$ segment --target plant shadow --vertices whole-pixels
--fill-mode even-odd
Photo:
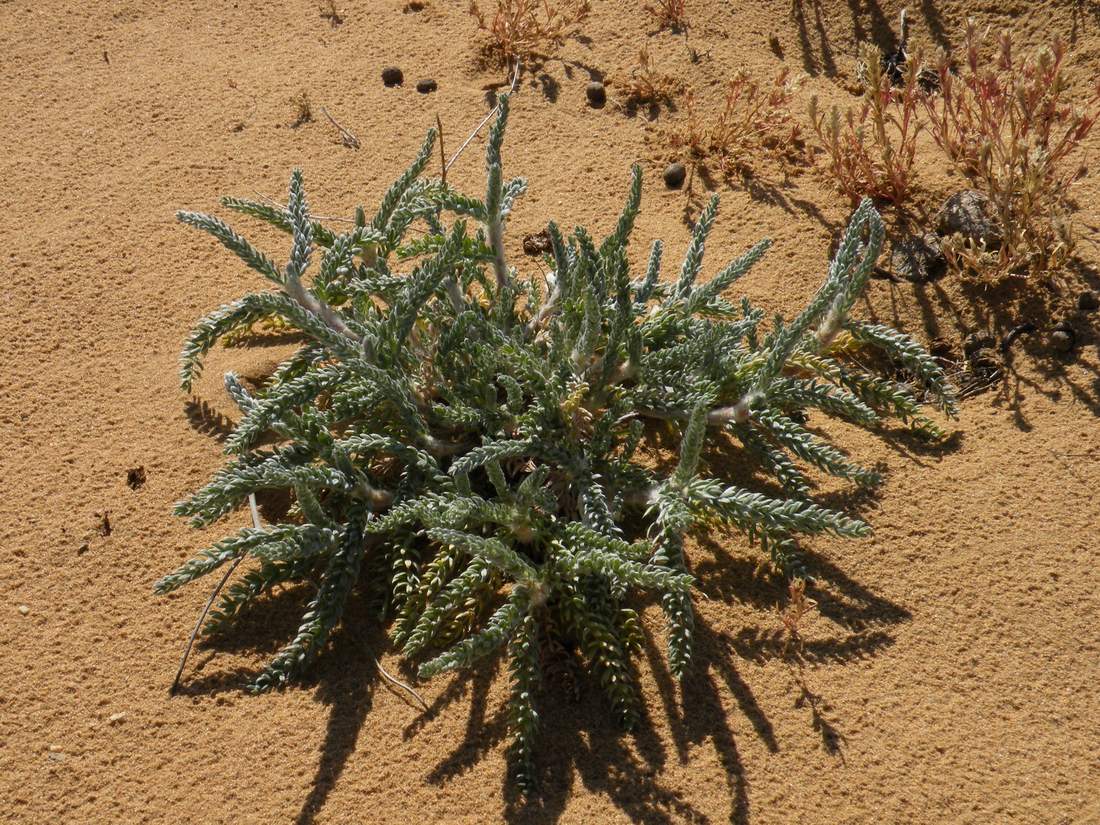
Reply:
[[[1021,404],[1030,393],[1058,401],[1066,392],[1093,415],[1100,417],[1100,348],[1094,319],[1076,305],[1076,293],[1083,289],[1100,290],[1100,272],[1080,259],[1072,259],[1060,279],[1049,278],[1040,280],[1007,277],[996,283],[979,276],[949,273],[944,279],[926,283],[887,283],[889,309],[884,318],[866,297],[864,301],[871,321],[881,321],[905,332],[908,325],[900,302],[915,301],[923,334],[943,342],[950,351],[965,351],[967,335],[987,334],[992,343],[980,353],[995,366],[994,379],[984,389],[994,390],[994,404],[1012,411],[1016,426],[1025,432],[1032,428]],[[1063,323],[1073,329],[1073,346],[1070,352],[1060,353],[1051,346],[1051,335]],[[958,355],[960,365],[965,365],[968,359]]]
[[[710,822],[684,793],[661,780],[671,758],[685,765],[700,746],[710,746],[724,769],[730,803],[729,822],[746,823],[750,820],[751,802],[733,719],[748,720],[754,736],[773,754],[781,749],[773,724],[741,670],[741,664],[779,661],[798,666],[796,707],[806,709],[827,753],[843,759],[844,738],[831,704],[800,675],[803,665],[854,663],[879,654],[895,643],[891,628],[910,619],[908,610],[871,591],[819,554],[807,550],[806,562],[813,579],[807,591],[838,632],[792,645],[774,612],[776,629],[763,625],[731,632],[723,628],[703,599],[697,606],[693,661],[683,681],[677,682],[668,669],[662,642],[647,630],[641,665],[650,669],[660,702],[647,710],[635,732],[624,733],[612,722],[610,709],[598,685],[586,679],[563,683],[548,674],[539,700],[540,734],[537,762],[541,780],[538,794],[522,800],[508,781],[503,785],[508,823],[556,823],[579,789],[609,799],[630,821],[643,823]],[[507,713],[503,704],[491,708],[490,687],[500,673],[500,666],[455,676],[425,715],[408,726],[405,737],[415,737],[450,705],[469,700],[464,736],[447,756],[430,768],[425,779],[442,787],[459,778],[507,738]],[[703,592],[770,609],[784,602],[787,591],[783,576],[763,577],[752,573],[753,561],[725,562],[732,554],[725,550],[720,564],[701,561],[694,568]],[[669,740],[658,735],[652,722],[654,713],[665,713]]]
[[[661,781],[670,757],[684,765],[700,746],[711,746],[725,773],[730,803],[729,822],[748,823],[751,800],[732,719],[746,719],[763,745],[774,754],[781,747],[771,721],[740,671],[740,662],[848,663],[874,656],[894,643],[889,628],[910,618],[907,610],[870,591],[820,554],[804,551],[812,582],[808,590],[821,615],[845,632],[800,643],[794,651],[778,629],[763,624],[731,632],[721,627],[703,599],[697,611],[692,668],[681,683],[672,678],[659,640],[647,631],[641,663],[651,669],[660,707],[645,711],[636,731],[626,735],[613,723],[605,698],[596,683],[547,668],[547,680],[539,704],[542,726],[537,760],[542,781],[539,794],[524,801],[505,780],[506,820],[512,823],[558,822],[578,787],[609,799],[633,822],[658,823],[711,821],[681,791]],[[311,786],[294,822],[298,825],[314,823],[350,760],[380,682],[374,652],[386,649],[386,634],[367,598],[357,594],[349,604],[345,624],[356,632],[339,631],[307,677],[317,701],[329,707],[325,738]],[[233,663],[212,673],[205,672],[219,656],[265,658],[275,654],[281,640],[294,636],[310,586],[305,584],[262,599],[239,615],[231,633],[213,637],[199,649],[206,653],[177,692],[194,697],[240,690],[257,669]],[[507,714],[504,706],[492,707],[491,688],[503,671],[499,663],[454,676],[425,712],[405,727],[404,739],[412,740],[455,704],[468,702],[464,734],[452,751],[427,770],[424,780],[441,787],[461,777],[506,740]],[[695,570],[703,592],[768,610],[784,601],[785,581],[781,576],[763,577],[752,572],[753,560],[740,558],[714,540],[701,546]],[[844,740],[827,700],[800,681],[801,693],[796,706],[810,709],[811,723],[829,752],[839,756]],[[651,722],[655,712],[665,713],[674,756]]]
[[[294,820],[297,825],[311,825],[323,807],[355,749],[359,734],[372,707],[374,692],[380,682],[374,651],[382,651],[387,643],[386,635],[365,598],[355,594],[350,601],[342,625],[355,628],[354,632],[341,629],[334,633],[331,643],[300,684],[314,689],[315,700],[330,709],[320,756],[308,794]],[[260,665],[233,664],[208,674],[203,671],[220,656],[246,655],[264,660],[274,655],[284,640],[292,638],[299,625],[306,599],[306,585],[286,589],[258,600],[237,618],[230,633],[216,635],[202,642],[197,651],[204,654],[175,692],[183,696],[211,698],[226,692],[244,692],[248,683],[258,674]]]
[[[219,443],[224,443],[234,431],[237,423],[216,409],[206,401],[193,396],[185,403],[184,411],[192,429],[201,434],[206,435]]]

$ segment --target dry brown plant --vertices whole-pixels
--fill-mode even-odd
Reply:
[[[786,608],[780,612],[780,619],[788,635],[788,645],[792,642],[796,642],[801,646],[800,626],[806,615],[816,609],[818,603],[806,596],[806,581],[802,578],[795,578],[790,581],[788,588],[788,603]]]
[[[861,64],[867,68],[861,104],[842,113],[838,106],[833,106],[828,113],[820,111],[816,95],[810,99],[809,115],[813,130],[827,158],[828,170],[837,188],[855,204],[864,196],[899,204],[908,199],[911,189],[917,138],[922,128],[918,113],[926,94],[922,88],[921,57],[916,53],[897,68],[899,84],[895,85],[889,73],[884,70],[882,57],[874,47],[865,46],[861,50]]]
[[[1025,58],[1015,54],[1012,36],[1006,31],[992,39],[971,20],[966,26],[963,63],[956,68],[946,53],[940,52],[937,68],[941,94],[925,100],[931,135],[953,166],[976,189],[988,196],[1001,228],[1001,238],[989,247],[956,237],[949,239],[944,249],[954,266],[987,272],[1027,274],[1057,270],[1072,255],[1074,243],[1069,192],[1085,170],[1076,153],[1100,116],[1100,82],[1092,80],[1081,94],[1075,95],[1066,64],[1066,48],[1059,38]]]
[[[685,0],[656,0],[656,3],[647,3],[643,8],[655,17],[660,27],[679,31],[687,28],[688,23],[686,15]]]
[[[489,11],[484,11],[475,0],[471,0],[468,12],[477,19],[479,28],[488,34],[489,41],[485,48],[486,54],[503,66],[512,66],[518,61],[530,62],[531,58],[544,58],[549,56],[569,38],[579,32],[579,24],[590,14],[589,0],[557,0],[553,3],[548,0],[494,0]]]
[[[297,128],[306,123],[312,122],[313,118],[311,102],[308,91],[303,89],[295,96],[290,100],[295,110],[295,118],[291,124],[291,128]]]
[[[682,82],[672,76],[659,71],[654,65],[647,47],[643,47],[640,52],[637,65],[632,69],[630,76],[613,84],[622,96],[624,104],[629,108],[635,108],[639,106],[655,106],[663,102],[670,102],[683,87]]]
[[[687,149],[695,160],[711,158],[717,159],[726,175],[751,172],[750,156],[762,152],[778,160],[789,161],[800,154],[801,128],[792,116],[790,105],[794,95],[804,82],[804,78],[793,76],[788,69],[782,68],[770,82],[761,82],[745,71],[739,71],[729,81],[721,111],[710,120],[700,110],[693,92],[689,90],[685,99],[686,118],[682,128],[669,134],[669,144],[676,149]]]

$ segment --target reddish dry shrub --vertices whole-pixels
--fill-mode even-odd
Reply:
[[[646,4],[643,8],[656,18],[661,28],[669,28],[675,31],[687,28],[687,21],[685,5],[685,0],[656,0],[655,4]]]
[[[578,32],[580,23],[589,15],[590,7],[588,0],[560,0],[552,4],[547,0],[496,0],[490,14],[484,13],[475,0],[471,0],[468,12],[477,19],[479,28],[487,33],[490,39],[485,51],[502,65],[513,65],[516,61],[548,56],[567,39]]]
[[[896,87],[883,69],[881,54],[872,47],[861,48],[861,62],[867,68],[862,103],[841,115],[839,107],[833,106],[827,114],[819,110],[817,96],[811,97],[809,114],[813,130],[827,158],[828,170],[838,188],[856,205],[864,195],[898,204],[907,200],[911,189],[917,137],[923,126],[917,117],[922,100],[920,55],[915,55],[903,64],[900,84]]]
[[[616,82],[615,86],[623,96],[626,106],[633,107],[644,105],[650,106],[669,101],[682,89],[683,85],[679,80],[658,70],[653,63],[647,47],[642,47],[637,64],[632,70],[629,78]]]
[[[698,109],[693,93],[689,90],[685,100],[686,118],[682,128],[670,134],[669,143],[674,149],[688,149],[695,159],[716,158],[727,175],[750,172],[749,155],[762,151],[773,158],[788,160],[797,155],[801,144],[801,132],[791,113],[790,104],[794,95],[804,82],[804,78],[794,77],[784,68],[769,82],[761,82],[745,71],[739,71],[729,81],[722,109],[712,120],[707,121]]]
[[[962,65],[954,68],[945,52],[940,54],[937,66],[941,95],[927,98],[925,107],[932,137],[958,172],[989,198],[1003,230],[999,248],[992,249],[955,237],[946,248],[955,265],[968,265],[980,271],[1032,273],[1056,269],[1072,254],[1073,240],[1068,192],[1084,170],[1072,157],[1100,115],[1100,83],[1095,83],[1075,106],[1065,63],[1066,51],[1060,39],[1022,59],[1015,55],[1011,35],[1004,31],[990,43],[989,30],[979,33],[973,20],[967,24]]]

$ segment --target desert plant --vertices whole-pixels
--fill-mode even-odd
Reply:
[[[670,668],[677,677],[686,675],[692,647],[692,578],[684,551],[685,532],[694,525],[729,525],[758,540],[779,567],[802,574],[793,536],[800,534],[866,535],[867,524],[811,501],[812,483],[797,461],[865,486],[880,480],[804,425],[807,410],[872,427],[887,415],[934,433],[916,398],[927,388],[948,413],[955,409],[942,372],[917,343],[893,330],[848,318],[878,255],[884,227],[868,201],[858,208],[821,288],[795,320],[765,325],[764,311],[723,296],[770,246],[765,240],[701,283],[704,244],[717,214],[717,196],[703,210],[677,275],[661,280],[662,244],[654,242],[643,276],[632,278],[627,246],[641,201],[641,171],[635,167],[626,205],[609,236],[599,243],[579,227],[567,238],[550,223],[552,276],[521,276],[507,261],[503,239],[506,220],[527,183],[504,178],[500,159],[509,99],[504,95],[487,143],[487,187],[481,200],[421,176],[432,156],[433,132],[369,222],[360,208],[353,227],[338,234],[310,218],[299,171],[292,175],[287,208],[228,198],[222,204],[291,232],[289,261],[281,267],[216,217],[181,211],[180,221],[207,231],[277,288],[248,294],[202,318],[182,351],[181,383],[188,390],[220,335],[274,315],[301,332],[303,345],[256,390],[229,373],[224,384],[242,412],[226,447],[233,460],[175,511],[201,527],[222,519],[257,490],[285,489],[294,503],[286,523],[242,531],[212,546],[155,585],[165,594],[247,554],[257,565],[226,592],[206,629],[219,631],[252,600],[285,582],[314,582],[300,631],[251,683],[259,691],[284,685],[313,661],[339,623],[353,587],[378,596],[393,619],[392,637],[425,678],[468,667],[503,648],[511,671],[512,764],[522,788],[531,788],[541,666],[551,653],[579,658],[601,683],[620,722],[629,727],[639,718],[633,663],[642,643],[638,608],[658,599],[667,617]],[[786,493],[772,498],[750,490],[726,462],[711,464],[703,448],[719,449],[733,438],[776,479]],[[909,370],[910,386],[860,367],[871,349]],[[671,435],[681,438],[675,467],[661,467],[653,445]],[[414,221],[426,231],[407,238]]]
[[[290,125],[293,128],[297,128],[305,124],[313,121],[312,107],[308,91],[303,89],[295,96],[290,100],[295,110],[295,118]]]
[[[643,8],[655,18],[661,28],[668,28],[674,31],[680,31],[687,28],[687,19],[685,5],[685,0],[656,0],[656,3],[646,3]]]
[[[1002,32],[991,47],[987,30],[979,33],[973,19],[967,22],[962,63],[957,68],[946,53],[941,51],[937,66],[941,95],[928,97],[926,107],[932,137],[956,169],[990,199],[1002,234],[995,244],[967,243],[957,237],[947,250],[980,266],[1000,271],[1034,272],[1056,268],[1072,253],[1073,241],[1068,196],[1082,168],[1072,161],[1075,152],[1100,117],[1100,83],[1094,83],[1075,107],[1065,65],[1066,49],[1059,39],[1024,59],[1016,55],[1010,33]]]
[[[479,28],[490,36],[485,52],[502,65],[511,66],[518,60],[528,61],[533,58],[545,58],[564,43],[567,38],[577,33],[579,25],[589,14],[590,6],[588,0],[558,0],[552,5],[549,0],[495,0],[489,16],[483,11],[475,0],[471,0],[468,12],[477,19]]]
[[[669,102],[682,87],[682,83],[675,78],[658,70],[655,66],[647,46],[639,51],[638,61],[628,77],[615,82],[615,88],[620,92],[627,107],[636,107],[644,105],[654,106],[662,102]]]
[[[855,204],[864,196],[900,204],[909,197],[918,136],[923,126],[918,116],[925,94],[922,88],[922,66],[919,54],[892,65],[893,79],[878,51],[865,44],[861,49],[860,64],[864,70],[863,98],[858,107],[849,107],[842,116],[839,107],[833,105],[828,113],[821,111],[816,95],[810,99],[809,114],[812,128],[827,159],[827,169],[834,183]]]
[[[806,596],[806,579],[799,577],[791,579],[788,584],[788,602],[786,608],[782,609],[779,614],[781,622],[787,633],[787,648],[792,642],[796,642],[801,646],[801,635],[800,630],[804,617],[817,607],[817,602]]]
[[[728,82],[721,110],[713,117],[701,111],[691,91],[685,97],[686,117],[682,126],[669,134],[669,144],[675,149],[687,148],[696,159],[715,158],[728,176],[748,170],[749,157],[761,151],[781,159],[789,159],[796,153],[801,142],[800,128],[791,115],[790,102],[805,78],[793,77],[786,68],[781,68],[770,83],[763,83],[744,70],[736,72]]]

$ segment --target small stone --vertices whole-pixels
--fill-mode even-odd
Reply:
[[[914,283],[924,283],[937,280],[947,273],[947,261],[938,237],[932,233],[921,235],[903,235],[893,238],[891,245],[891,268],[893,273],[899,277]]]
[[[127,470],[126,481],[127,485],[133,490],[137,490],[144,486],[147,480],[147,474],[143,465],[135,468],[131,468]]]
[[[24,616],[27,616],[30,611],[29,605],[22,604],[17,607],[19,613]]]
[[[401,69],[397,67],[391,66],[383,69],[382,74],[382,79],[386,87],[393,87],[403,84],[403,73]]]
[[[1059,330],[1052,333],[1050,339],[1051,347],[1056,351],[1062,353],[1067,353],[1073,350],[1075,342],[1072,334],[1063,330]]]
[[[606,91],[603,83],[599,81],[591,81],[586,88],[586,94],[589,104],[594,108],[602,108],[606,102]]]
[[[86,553],[90,550],[90,546],[89,542],[85,541],[79,545],[77,551],[78,555],[82,555]]]
[[[1079,310],[1086,312],[1091,312],[1100,308],[1100,296],[1095,292],[1091,290],[1085,290],[1078,296],[1077,306]]]
[[[47,759],[52,762],[63,762],[66,758],[66,754],[59,752],[51,752],[47,754]]]
[[[1076,330],[1066,321],[1060,321],[1054,325],[1052,333],[1050,337],[1050,344],[1053,349],[1061,353],[1069,353],[1075,348],[1077,340]]]
[[[125,712],[119,712],[112,714],[108,719],[109,724],[118,724],[124,720],[125,716]]]
[[[58,753],[62,751],[62,746],[55,744],[50,744],[48,747],[48,751],[52,753]]]
[[[431,78],[423,78],[417,81],[416,88],[417,91],[422,94],[428,94],[437,91],[437,82]]]
[[[683,163],[675,162],[668,165],[663,174],[663,178],[667,188],[673,189],[677,189],[681,187],[686,177],[686,168]]]
[[[992,349],[995,345],[995,338],[990,334],[986,332],[975,332],[966,336],[963,343],[963,349],[964,353],[968,358],[972,358],[980,351],[984,349]]]
[[[982,193],[974,190],[962,190],[949,197],[938,214],[936,220],[937,234],[942,237],[958,234],[977,243],[984,241],[987,250],[996,250],[1001,246],[1002,232],[994,209],[988,197]]]

